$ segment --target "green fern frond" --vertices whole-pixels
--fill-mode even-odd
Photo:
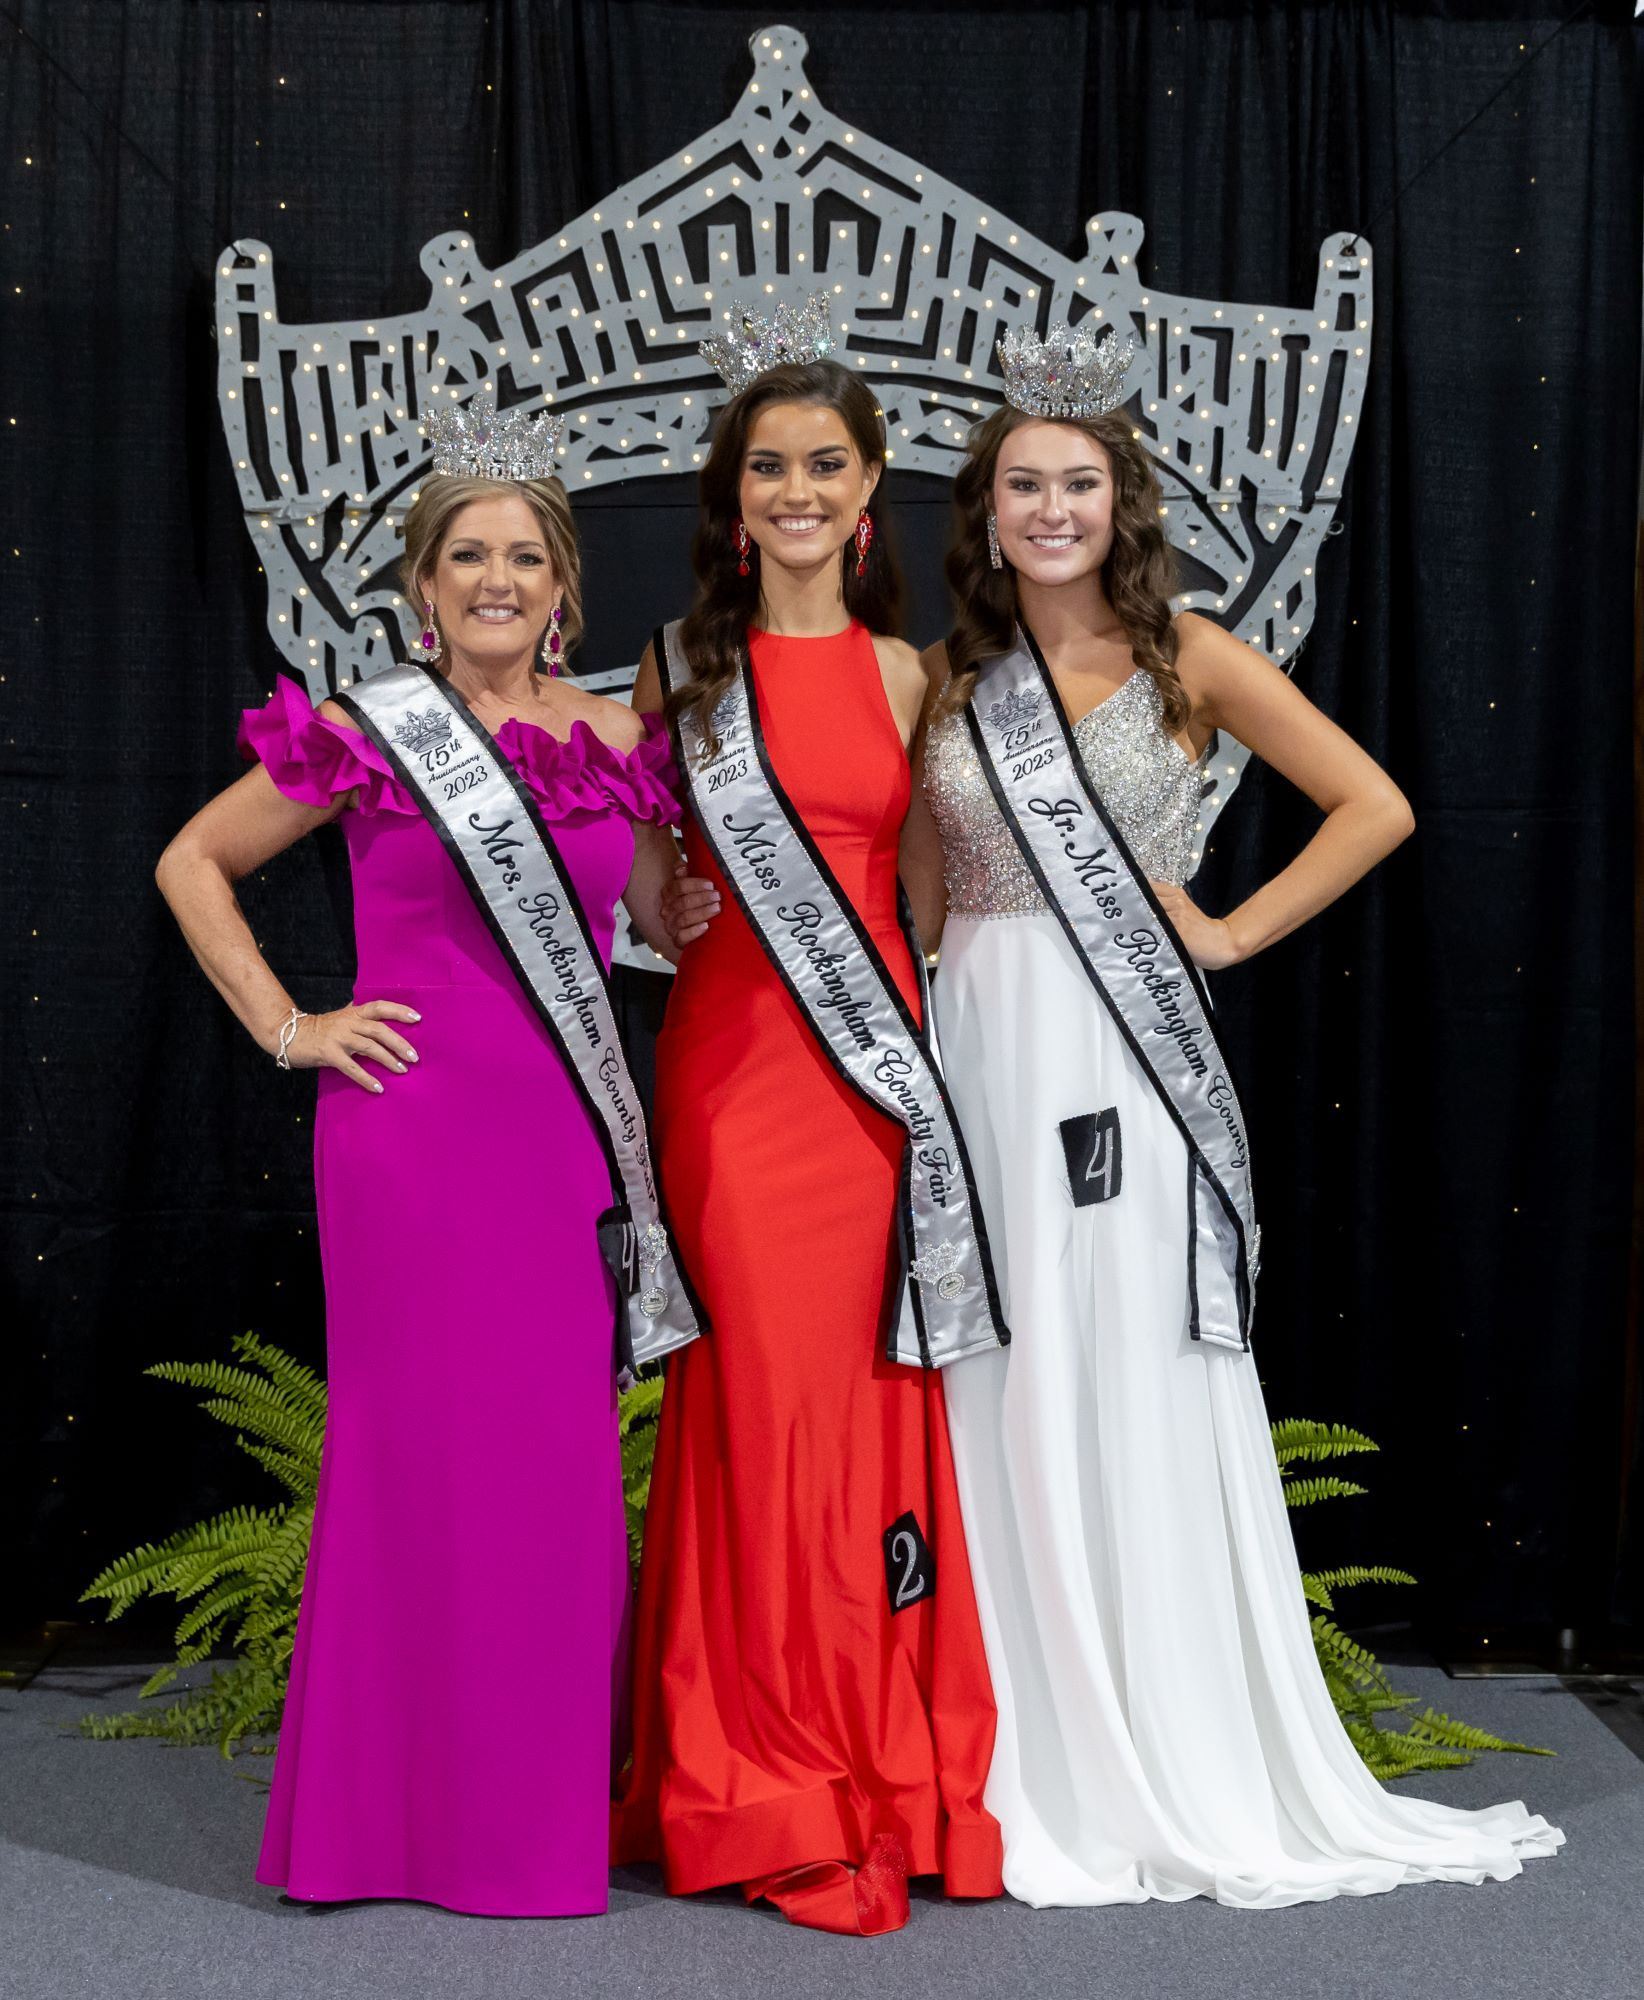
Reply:
[[[1315,1461],[1345,1455],[1379,1451],[1379,1446],[1365,1434],[1345,1425],[1320,1423],[1302,1419],[1288,1419],[1272,1424],[1271,1429],[1275,1453],[1281,1468],[1297,1459]]]
[[[1548,1749],[1498,1737],[1482,1729],[1455,1720],[1429,1707],[1411,1721],[1408,1734],[1415,1741],[1470,1752],[1503,1752],[1547,1756],[1557,1755]]]
[[[622,1434],[627,1435],[632,1426],[659,1415],[666,1378],[660,1373],[640,1377],[619,1399],[619,1427]]]
[[[1315,1504],[1323,1500],[1336,1497],[1351,1497],[1364,1494],[1368,1489],[1354,1482],[1330,1474],[1314,1478],[1286,1480],[1283,1490],[1287,1505],[1293,1509]]]
[[[234,1353],[263,1370],[295,1413],[305,1414],[322,1426],[328,1411],[328,1390],[325,1381],[313,1370],[270,1343],[264,1342],[248,1331],[236,1337],[233,1343]]]
[[[264,1443],[285,1449],[297,1459],[312,1462],[317,1468],[323,1433],[313,1419],[292,1411],[278,1398],[267,1396],[256,1398],[210,1397],[200,1407],[238,1433],[247,1432]]]
[[[271,1596],[284,1591],[300,1588],[310,1546],[314,1507],[310,1506],[292,1509],[263,1549],[257,1572],[263,1592]]]
[[[203,1390],[214,1396],[231,1400],[255,1401],[267,1395],[270,1386],[267,1380],[249,1370],[216,1360],[187,1362],[164,1362],[152,1364],[143,1372],[155,1379]]]
[[[146,1595],[176,1594],[175,1580],[196,1573],[204,1563],[250,1557],[268,1542],[283,1517],[283,1510],[238,1507],[175,1534],[162,1544],[144,1544],[103,1569],[82,1594],[81,1602],[100,1596],[111,1599],[110,1618],[118,1617],[131,1603]]]
[[[251,1443],[244,1435],[237,1435],[235,1440],[239,1447],[260,1464],[297,1500],[312,1500],[317,1493],[318,1456],[312,1461],[275,1446]]]
[[[1390,1704],[1398,1699],[1384,1670],[1373,1654],[1353,1640],[1329,1619],[1315,1612],[1311,1621],[1317,1650],[1328,1654],[1344,1674],[1358,1686],[1385,1696]]]
[[[632,1432],[620,1442],[620,1461],[625,1492],[642,1480],[647,1480],[654,1462],[655,1436],[653,1431]]]
[[[1418,1581],[1409,1572],[1383,1565],[1350,1565],[1313,1574],[1313,1581],[1332,1591],[1373,1583],[1413,1585]]]
[[[84,1595],[107,1599],[111,1618],[142,1597],[170,1597],[188,1607],[175,1632],[176,1658],[149,1678],[138,1699],[149,1700],[175,1681],[179,1670],[203,1663],[227,1643],[240,1656],[164,1708],[83,1719],[82,1728],[93,1737],[151,1736],[178,1743],[216,1741],[225,1756],[248,1738],[272,1736],[279,1727],[312,1528],[313,1499],[324,1432],[326,1389],[318,1374],[249,1333],[232,1343],[238,1366],[216,1361],[156,1364],[149,1374],[206,1392],[201,1408],[235,1431],[236,1442],[291,1494],[293,1503],[271,1508],[240,1506],[180,1532],[161,1544],[146,1544],[103,1569]]]
[[[1390,1782],[1419,1771],[1449,1769],[1469,1762],[1477,1751],[1507,1751],[1552,1754],[1502,1739],[1426,1708],[1399,1728],[1384,1727],[1377,1718],[1386,1712],[1404,1718],[1420,1698],[1398,1692],[1374,1654],[1344,1633],[1331,1616],[1333,1592],[1366,1584],[1414,1584],[1415,1577],[1392,1566],[1354,1564],[1301,1574],[1304,1600],[1315,1607],[1310,1618],[1317,1664],[1343,1727],[1365,1767],[1379,1781]],[[1303,1479],[1295,1476],[1293,1464],[1378,1449],[1374,1441],[1351,1427],[1294,1419],[1273,1423],[1271,1430],[1287,1503],[1293,1507],[1364,1493],[1364,1487],[1330,1474]]]
[[[645,1514],[648,1502],[658,1434],[658,1423],[666,1379],[660,1370],[640,1377],[620,1398],[620,1459],[630,1560],[637,1569],[642,1553]]]
[[[202,1600],[179,1624],[174,1634],[174,1642],[180,1646],[185,1645],[210,1628],[215,1636],[227,1621],[229,1613],[256,1600],[260,1593],[257,1583],[236,1578],[224,1584]]]

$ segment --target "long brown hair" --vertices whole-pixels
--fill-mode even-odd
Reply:
[[[556,477],[521,482],[431,474],[423,479],[402,526],[404,552],[401,564],[403,585],[417,615],[422,616],[422,578],[434,569],[457,514],[471,502],[493,498],[500,493],[517,493],[530,506],[544,537],[553,574],[561,590],[561,640],[566,654],[576,645],[583,631],[580,549],[567,494]]]
[[[670,718],[692,712],[711,750],[718,747],[710,716],[737,673],[749,625],[758,610],[761,590],[757,550],[750,549],[749,575],[741,576],[733,532],[740,513],[740,483],[748,440],[759,414],[776,403],[825,406],[839,415],[865,467],[884,466],[886,453],[882,416],[872,392],[862,380],[833,361],[783,364],[762,374],[722,411],[699,482],[700,509],[691,557],[698,584],[696,600],[681,625],[680,639],[691,678],[669,692],[666,705]],[[858,575],[855,543],[847,541],[841,553],[844,605],[850,616],[878,635],[897,635],[900,623],[901,577],[886,536],[882,476],[865,508],[875,529],[863,574]]]
[[[1095,418],[1039,419],[1005,405],[972,430],[954,486],[955,529],[945,568],[956,606],[954,627],[946,643],[951,678],[943,698],[944,709],[958,709],[970,700],[981,661],[1010,650],[1019,613],[1014,569],[991,566],[987,536],[998,457],[1008,435],[1025,423],[1050,420],[1080,431],[1103,447],[1111,466],[1113,540],[1100,574],[1105,593],[1130,642],[1133,662],[1153,678],[1162,697],[1165,727],[1174,735],[1186,725],[1192,708],[1175,667],[1178,645],[1170,601],[1176,584],[1176,564],[1160,523],[1161,492],[1150,459],[1123,408]]]

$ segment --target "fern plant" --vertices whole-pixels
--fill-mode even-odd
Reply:
[[[636,1570],[641,1556],[644,1521],[649,1497],[664,1383],[664,1376],[659,1372],[643,1375],[619,1398],[620,1450],[625,1512],[630,1558]]]
[[[1371,1583],[1411,1585],[1417,1580],[1406,1571],[1383,1565],[1353,1565],[1301,1574],[1303,1593],[1310,1606],[1315,1652],[1329,1692],[1350,1740],[1372,1775],[1383,1782],[1418,1771],[1466,1765],[1481,1750],[1550,1756],[1552,1752],[1504,1739],[1426,1707],[1401,1729],[1385,1727],[1377,1718],[1388,1713],[1407,1714],[1420,1698],[1399,1693],[1374,1655],[1340,1629],[1334,1618],[1336,1592]],[[1367,1492],[1366,1487],[1332,1473],[1300,1476],[1298,1468],[1341,1457],[1379,1451],[1373,1439],[1349,1427],[1289,1418],[1272,1424],[1271,1433],[1287,1504],[1294,1509]]]
[[[101,1571],[81,1600],[106,1599],[111,1622],[143,1598],[173,1598],[184,1609],[173,1636],[177,1657],[145,1682],[138,1700],[149,1701],[174,1682],[179,1672],[227,1651],[235,1657],[165,1706],[84,1718],[80,1727],[96,1739],[155,1737],[182,1744],[215,1741],[226,1758],[241,1744],[258,1755],[271,1752],[281,1719],[312,1527],[327,1404],[326,1386],[318,1374],[249,1332],[233,1341],[234,1363],[160,1363],[147,1374],[207,1392],[201,1408],[234,1430],[236,1443],[285,1489],[281,1505],[236,1507],[154,1544],[144,1544]],[[663,1382],[657,1374],[640,1380],[621,1397],[619,1421],[627,1535],[632,1559],[638,1563]]]
[[[112,1621],[143,1598],[173,1598],[183,1609],[174,1636],[177,1657],[146,1682],[138,1699],[149,1702],[175,1681],[179,1672],[226,1652],[233,1656],[169,1704],[113,1716],[88,1715],[80,1725],[93,1738],[156,1737],[185,1745],[215,1740],[225,1758],[239,1745],[265,1755],[273,1746],[282,1713],[313,1519],[327,1404],[324,1380],[277,1347],[245,1332],[233,1341],[233,1362],[157,1363],[148,1374],[206,1392],[201,1408],[233,1429],[236,1442],[284,1491],[276,1506],[239,1505],[155,1544],[144,1544],[102,1570],[81,1600],[104,1599]],[[1301,1574],[1319,1664],[1344,1727],[1369,1770],[1380,1780],[1469,1762],[1481,1750],[1549,1754],[1454,1720],[1428,1707],[1410,1716],[1419,1698],[1398,1693],[1378,1661],[1334,1622],[1336,1592],[1371,1583],[1411,1584],[1409,1573],[1383,1565],[1352,1565]],[[1292,1419],[1272,1424],[1272,1436],[1287,1502],[1297,1508],[1364,1493],[1366,1488],[1333,1472],[1300,1471],[1329,1460],[1377,1451],[1374,1441],[1350,1427]],[[643,1376],[621,1396],[619,1412],[620,1453],[629,1554],[639,1562],[663,1390],[660,1373]],[[1391,1712],[1404,1718],[1403,1728],[1387,1728],[1377,1718]]]
[[[182,1669],[199,1664],[225,1648],[237,1656],[165,1707],[83,1719],[82,1728],[95,1738],[158,1737],[183,1744],[215,1740],[226,1758],[239,1742],[266,1754],[279,1727],[313,1518],[327,1401],[326,1385],[313,1371],[248,1331],[233,1341],[234,1362],[159,1363],[147,1374],[205,1391],[204,1411],[233,1428],[237,1444],[285,1489],[284,1503],[272,1507],[238,1506],[179,1532],[160,1544],[143,1544],[100,1572],[81,1599],[105,1599],[111,1621],[145,1598],[172,1598],[185,1608],[174,1635],[176,1659],[145,1682],[138,1699],[149,1700],[171,1684]]]

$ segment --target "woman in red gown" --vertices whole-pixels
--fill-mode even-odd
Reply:
[[[939,1376],[887,1360],[884,1340],[904,1131],[838,1076],[723,881],[694,822],[687,833],[687,870],[712,882],[723,903],[683,956],[657,1052],[656,1142],[670,1221],[712,1332],[670,1364],[645,1535],[634,1669],[635,1754],[614,1813],[615,1859],[660,1861],[676,1894],[736,1883],[800,1923],[851,1934],[894,1930],[907,1920],[907,1874],[940,1875],[952,1895],[1001,1894],[1001,1835],[982,1802],[996,1719],[964,1544]],[[764,373],[724,411],[702,479],[697,606],[680,635],[694,677],[671,705],[714,696],[714,672],[746,643],[771,766],[917,1019],[920,989],[895,909],[899,841],[910,807],[909,749],[928,686],[914,650],[894,638],[896,572],[872,525],[885,445],[872,393],[833,362],[815,361]],[[935,1561],[936,1590],[895,1611],[886,1533],[911,1511]],[[654,649],[647,649],[634,699],[643,712],[664,704]]]

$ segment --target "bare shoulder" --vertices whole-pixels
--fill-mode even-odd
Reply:
[[[357,721],[335,700],[327,699],[318,707],[317,714],[324,720],[355,734],[363,734]]]
[[[874,634],[873,643],[880,667],[888,686],[897,690],[917,691],[922,699],[927,679],[919,652],[910,644],[898,638]]]
[[[573,719],[587,724],[604,743],[624,754],[631,752],[646,736],[644,718],[625,703],[611,698],[576,690],[577,698]]]
[[[1196,708],[1231,677],[1247,677],[1251,672],[1278,671],[1265,657],[1212,620],[1194,612],[1182,612],[1173,619],[1178,645],[1176,667],[1185,689]]]
[[[663,704],[661,678],[653,641],[648,641],[641,655],[631,698],[632,708],[641,714],[661,712]]]

